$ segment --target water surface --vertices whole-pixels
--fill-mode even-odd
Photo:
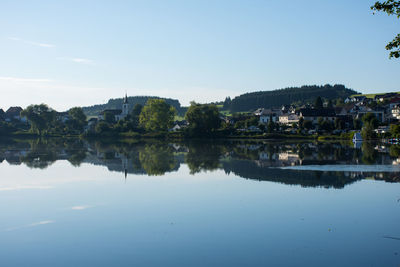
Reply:
[[[0,144],[0,266],[300,266],[397,266],[400,262],[400,180],[397,166],[400,148],[363,143],[360,149],[347,144],[332,143],[220,142],[165,143],[161,142],[117,143],[89,142],[53,139],[18,142],[8,141]]]

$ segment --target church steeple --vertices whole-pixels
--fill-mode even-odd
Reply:
[[[127,116],[129,113],[129,105],[128,100],[127,93],[126,93],[122,106],[122,113],[123,117]]]

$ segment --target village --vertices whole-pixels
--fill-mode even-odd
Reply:
[[[318,97],[315,102],[302,105],[284,105],[280,108],[254,108],[254,112],[244,112],[229,114],[219,112],[220,123],[218,128],[223,130],[230,135],[255,135],[265,133],[277,133],[291,135],[342,135],[351,132],[359,133],[359,138],[370,139],[379,137],[383,138],[398,137],[400,130],[398,123],[400,119],[400,95],[396,93],[387,93],[385,94],[378,94],[371,97],[364,95],[357,95],[333,101]],[[97,116],[83,119],[82,128],[77,133],[100,133],[99,125],[110,127],[120,126],[120,132],[124,125],[131,125],[131,129],[135,130],[139,128],[138,117],[143,107],[131,107],[127,95],[124,96],[121,109],[108,109],[100,112]],[[5,111],[0,108],[0,122],[26,130],[30,128],[30,122],[27,117],[22,115],[23,107],[11,107]],[[182,132],[191,125],[185,116],[172,121],[168,126],[168,132]],[[60,124],[67,124],[73,120],[71,112],[54,112],[56,121]],[[136,125],[131,124],[136,119]]]

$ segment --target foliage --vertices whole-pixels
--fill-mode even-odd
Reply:
[[[398,17],[396,18],[400,18],[400,1],[390,0],[386,0],[388,1],[380,2],[375,2],[375,4],[370,8],[374,11],[380,11],[385,12],[389,15],[394,15]],[[400,34],[398,34],[393,40],[386,45],[386,50],[390,51],[389,57],[391,58],[396,57],[394,58],[399,58],[400,56]]]
[[[162,98],[154,96],[135,96],[133,97],[128,97],[129,106],[130,108],[129,112],[131,112],[137,104],[144,106],[149,99],[163,99],[168,104],[174,107],[178,112],[178,113],[183,115],[185,110],[177,99]],[[124,99],[125,98],[117,98],[115,99],[111,99],[105,104],[100,104],[86,107],[82,107],[85,114],[89,116],[93,116],[97,115],[103,111],[109,109],[121,109]]]
[[[81,132],[86,124],[86,116],[83,111],[82,108],[78,107],[74,107],[69,110],[69,114],[70,118],[67,122],[67,124],[69,128],[78,132]]]
[[[176,159],[174,157],[171,147],[163,145],[151,144],[149,145],[145,145],[144,149],[139,151],[139,159],[141,165],[148,175],[163,175],[167,172],[171,172],[177,163]]]
[[[320,96],[318,96],[315,101],[314,106],[315,109],[323,109],[323,104],[322,100]]]
[[[195,134],[200,134],[209,133],[214,131],[221,127],[221,121],[218,109],[215,105],[211,104],[199,104],[192,102],[184,118],[188,121],[190,131]]]
[[[103,115],[104,117],[104,119],[107,123],[112,124],[115,122],[115,116],[112,112],[108,111],[105,111]]]
[[[313,124],[312,121],[308,120],[303,120],[302,127],[303,128],[307,130],[309,130],[313,128]]]
[[[297,102],[300,104],[311,103],[317,96],[324,96],[325,99],[336,99],[340,98],[344,99],[358,92],[347,88],[343,85],[327,85],[321,86],[314,85],[310,86],[294,87],[270,91],[264,91],[248,93],[238,96],[231,100],[230,109],[232,112],[247,111],[253,110],[260,107],[264,108],[279,107]]]
[[[400,125],[398,124],[391,124],[390,127],[390,132],[392,136],[392,137],[399,138],[400,136]]]
[[[31,105],[29,106],[21,112],[21,116],[27,118],[31,125],[31,128],[32,132],[36,132],[41,136],[43,131],[48,129],[50,126],[55,120],[56,116],[56,112],[44,104],[39,104],[41,105]]]
[[[369,113],[365,114],[362,118],[362,120],[363,124],[367,123],[371,123],[371,124],[373,128],[374,129],[378,127],[379,123],[378,119],[376,117],[373,113]]]
[[[374,130],[373,122],[367,121],[366,121],[363,126],[361,131],[361,135],[364,140],[368,140],[373,139],[376,137]]]
[[[172,125],[176,111],[174,107],[168,104],[165,100],[159,99],[150,99],[143,108],[140,114],[139,119],[140,125],[148,131],[153,131],[151,132],[160,131],[167,131]]]
[[[100,121],[99,124],[98,122],[95,128],[95,132],[98,134],[100,134],[108,132],[111,130],[110,126],[105,122],[104,121]]]

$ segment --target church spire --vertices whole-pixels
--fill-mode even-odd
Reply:
[[[124,104],[128,104],[128,101],[127,92],[124,99]]]

